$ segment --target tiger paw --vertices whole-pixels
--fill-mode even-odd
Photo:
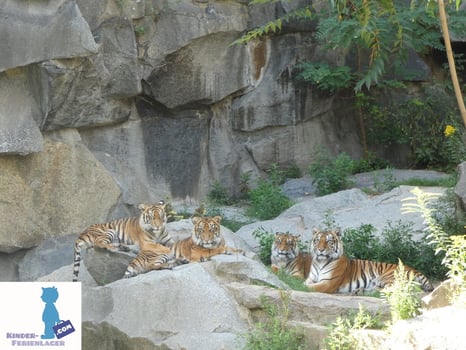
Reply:
[[[130,249],[127,245],[121,244],[118,246],[118,250],[124,252],[129,252],[130,250]]]
[[[135,276],[135,273],[131,273],[130,271],[126,271],[124,275],[124,278],[127,279],[132,277]]]

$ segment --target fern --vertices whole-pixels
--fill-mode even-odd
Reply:
[[[299,20],[306,19],[310,20],[312,17],[312,13],[310,7],[305,7],[294,10],[277,19],[270,21],[262,26],[249,31],[231,44],[232,45],[244,44],[252,40],[265,35],[278,32],[282,29],[283,23],[288,22],[292,20]],[[266,3],[272,1],[262,0],[257,0],[252,3]]]

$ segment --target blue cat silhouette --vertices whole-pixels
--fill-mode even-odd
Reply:
[[[43,339],[51,339],[55,338],[55,334],[53,330],[53,326],[54,326],[60,322],[59,315],[54,303],[55,303],[59,296],[57,288],[53,287],[49,288],[45,288],[41,287],[43,292],[41,298],[45,303],[44,311],[43,312],[42,317],[45,327],[44,334],[40,336]]]

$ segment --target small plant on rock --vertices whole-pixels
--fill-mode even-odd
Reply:
[[[247,214],[252,217],[255,217],[261,220],[268,220],[274,218],[292,205],[292,201],[284,194],[279,186],[271,181],[261,179],[255,189],[250,190],[248,194],[250,202],[250,206],[247,210]]]
[[[289,292],[284,291],[280,291],[280,297],[281,301],[279,305],[273,303],[263,296],[261,300],[262,307],[265,311],[267,315],[266,320],[257,324],[255,329],[244,335],[246,343],[243,349],[246,350],[305,350],[302,333],[299,329],[292,328],[288,325],[290,296]]]
[[[265,265],[270,266],[271,264],[271,250],[273,243],[275,239],[275,234],[272,232],[266,231],[262,226],[252,232],[252,236],[259,240],[259,258]]]
[[[309,167],[310,175],[313,179],[313,183],[316,184],[318,195],[324,195],[347,189],[351,183],[348,177],[352,174],[354,163],[352,159],[345,153],[341,153],[335,158],[329,155],[328,152],[323,151],[319,151],[314,162]]]
[[[208,200],[214,204],[221,205],[230,205],[232,202],[227,192],[226,188],[221,185],[219,181],[215,181],[211,187],[211,189],[209,193],[208,194]]]
[[[368,311],[362,306],[360,305],[357,313],[350,314],[346,317],[337,317],[336,321],[330,326],[330,331],[328,335],[325,339],[325,350],[340,350],[361,349],[358,339],[354,335],[352,331],[366,329],[377,329],[382,327],[379,315],[374,315]]]
[[[401,260],[400,260],[397,268],[394,274],[395,279],[392,285],[385,287],[382,293],[383,297],[387,300],[390,305],[391,313],[391,319],[393,323],[402,320],[408,319],[420,314],[421,301],[420,296],[421,290],[418,284],[414,280],[414,275],[408,273],[405,268]]]

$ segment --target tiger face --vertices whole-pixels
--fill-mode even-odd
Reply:
[[[320,260],[330,260],[337,259],[343,255],[343,246],[341,240],[341,235],[339,230],[330,231],[324,231],[314,230],[314,233],[312,243],[312,251],[313,259]]]
[[[141,228],[150,233],[154,234],[158,234],[164,229],[167,222],[167,216],[165,210],[166,204],[164,201],[160,201],[158,204],[150,205],[140,204],[139,208],[141,211],[139,222]]]
[[[192,236],[192,238],[195,244],[201,247],[208,249],[216,248],[217,247],[224,243],[223,238],[220,233],[221,229],[221,216],[217,216],[213,217],[193,217],[192,221],[194,225]]]
[[[275,235],[275,239],[272,246],[272,262],[277,261],[287,262],[293,259],[297,256],[298,252],[298,242],[300,238],[300,234],[296,236],[290,233],[285,233],[277,232]]]

